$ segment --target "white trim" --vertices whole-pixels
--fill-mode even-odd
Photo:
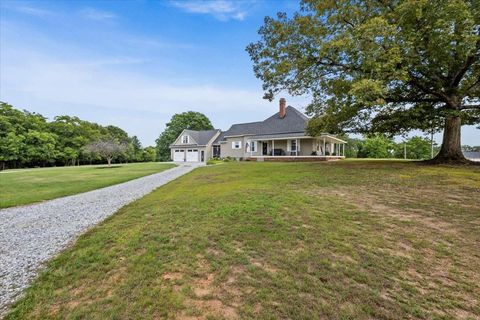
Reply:
[[[322,135],[313,137],[311,136],[299,136],[291,135],[293,136],[278,137],[270,138],[272,137],[267,138],[263,137],[255,138],[250,139],[250,140],[255,141],[263,141],[267,140],[271,141],[276,140],[285,140],[304,139],[317,139],[321,138],[325,139],[326,138],[332,140],[334,140],[341,143],[348,143],[345,141],[330,135]]]
[[[232,141],[232,149],[234,150],[238,150],[242,148],[242,142],[241,140],[239,141]],[[238,142],[238,147],[236,146],[237,144]]]
[[[257,151],[257,147],[258,145],[256,140],[248,140],[249,149],[248,151],[252,153],[256,153]]]

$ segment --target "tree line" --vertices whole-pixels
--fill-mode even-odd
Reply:
[[[419,136],[414,136],[397,143],[393,138],[380,134],[363,137],[365,138],[350,138],[347,136],[342,137],[347,141],[345,148],[345,155],[349,158],[383,158],[410,159],[427,160],[433,158],[439,151],[439,146],[434,142],[429,139]]]
[[[63,115],[54,117],[53,121],[49,121],[43,115],[25,110],[18,110],[6,103],[0,101],[0,169],[27,167],[93,164],[102,163],[106,161],[121,162],[133,162],[156,161],[156,154],[154,146],[143,148],[137,136],[130,137],[123,129],[112,125],[104,126],[72,116]],[[107,157],[105,151],[98,148],[98,146],[116,146],[114,154]]]

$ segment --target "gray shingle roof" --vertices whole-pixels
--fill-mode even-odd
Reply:
[[[187,130],[189,129],[185,130],[185,133],[189,135],[196,141],[198,145],[205,145],[220,131],[219,129],[205,130],[200,131],[194,130]]]
[[[225,132],[223,130],[218,136],[213,143],[213,144],[217,145],[221,142],[220,141],[224,140],[224,136]]]
[[[225,132],[222,136],[251,135],[267,135],[285,133],[304,133],[309,119],[309,118],[293,107],[289,106],[286,109],[286,115],[282,120],[278,112],[270,117],[263,121],[250,123],[236,124],[232,125],[230,129]]]
[[[294,132],[292,133],[283,133],[275,134],[259,135],[255,135],[250,138],[253,139],[272,139],[291,138],[301,138],[306,137],[305,133],[304,132],[300,132],[298,133]]]

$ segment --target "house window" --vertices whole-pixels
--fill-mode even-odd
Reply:
[[[213,157],[220,157],[220,146],[216,145],[214,145],[213,148]]]
[[[297,151],[297,144],[296,140],[291,140],[291,151]]]
[[[250,152],[256,152],[257,150],[257,141],[251,141],[250,144]]]
[[[189,143],[189,137],[188,135],[184,135],[183,137],[182,135],[182,143],[187,144]]]
[[[240,149],[241,147],[241,141],[236,141],[232,142],[232,149]]]

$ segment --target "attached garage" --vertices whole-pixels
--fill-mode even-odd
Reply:
[[[186,160],[188,162],[198,162],[199,160],[198,153],[198,149],[187,149]]]
[[[185,150],[183,149],[174,149],[173,152],[174,153],[173,160],[177,162],[183,162],[185,158]]]
[[[220,135],[221,131],[217,129],[211,130],[206,130],[198,131],[185,129],[170,146],[171,153],[170,156],[173,161],[178,162],[187,162],[191,163],[198,162],[207,162],[212,156],[212,145],[216,138]]]

